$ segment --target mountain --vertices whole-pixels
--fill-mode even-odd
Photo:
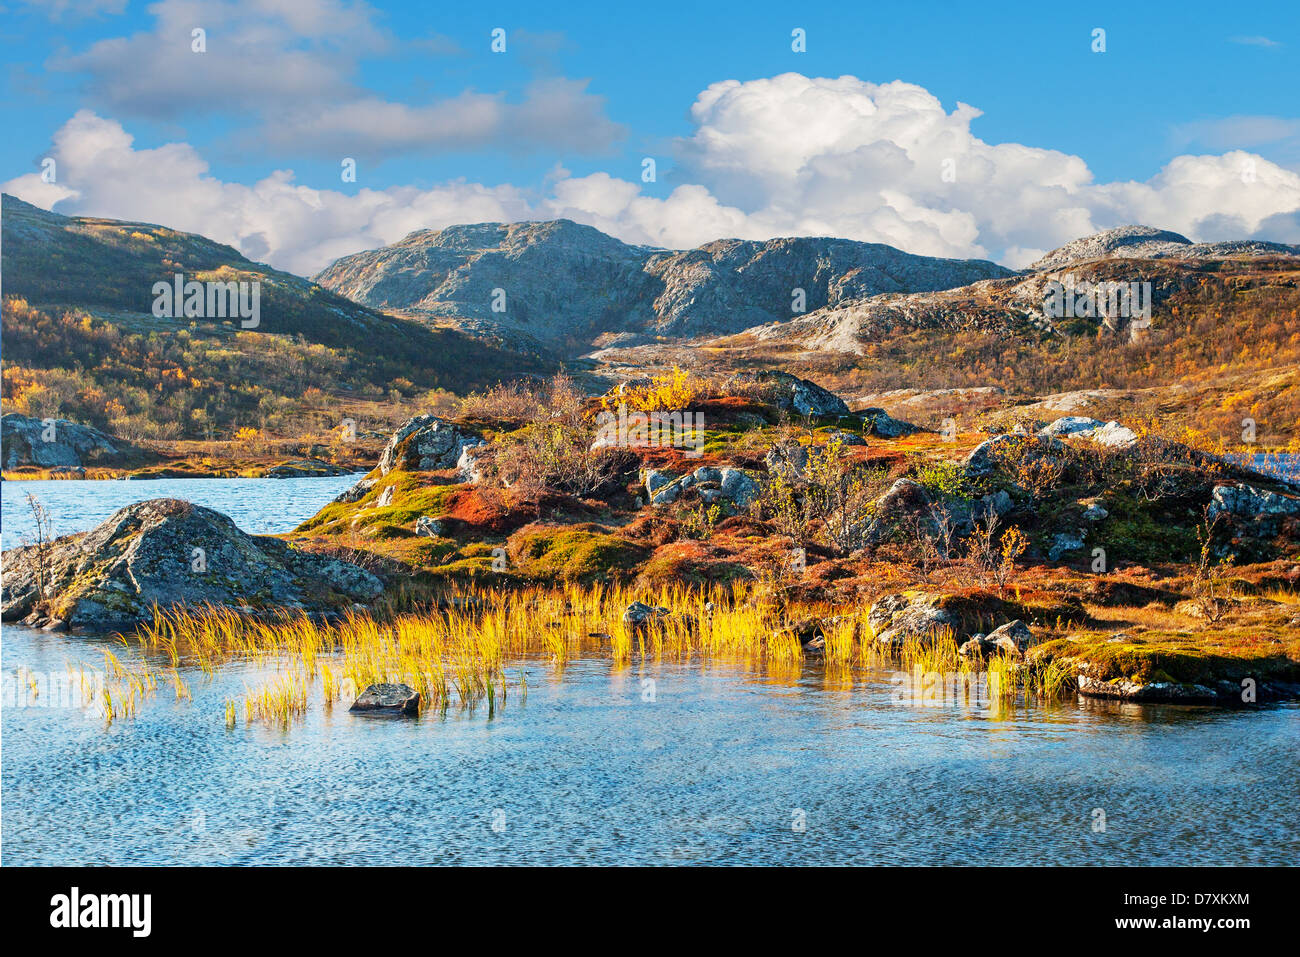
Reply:
[[[1172,258],[1177,259],[1226,259],[1234,257],[1291,256],[1300,255],[1300,247],[1255,240],[1197,243],[1177,233],[1138,225],[1128,225],[1107,230],[1068,243],[1050,252],[1028,267],[1032,271],[1057,268],[1078,262],[1109,258],[1142,259]]]
[[[200,236],[150,224],[55,214],[6,195],[0,198],[4,316],[2,335],[5,411],[62,416],[130,438],[197,438],[245,427],[298,435],[310,420],[337,425],[345,402],[370,401],[366,418],[383,417],[375,403],[390,405],[395,389],[409,399],[436,388],[464,392],[524,373],[546,371],[551,366],[456,331],[386,314],[337,295],[308,280],[248,260],[233,248]],[[176,318],[153,315],[155,283],[173,283],[178,272],[188,281],[258,283],[259,313],[256,327],[245,328],[239,318]]]
[[[681,338],[732,333],[758,324],[786,321],[806,311],[883,293],[939,290],[1014,273],[988,261],[942,259],[909,254],[885,245],[826,238],[782,238],[763,242],[722,239],[691,250],[673,251],[625,244],[589,226],[558,220],[507,224],[477,224],[414,232],[396,244],[340,258],[315,278],[325,288],[372,307],[456,321],[461,327],[536,342],[554,351],[570,352],[608,341],[628,342],[664,336]]]

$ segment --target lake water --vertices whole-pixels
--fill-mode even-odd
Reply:
[[[0,481],[0,547],[6,549],[18,547],[35,532],[33,516],[24,497],[30,492],[48,509],[55,536],[89,530],[126,505],[154,498],[180,498],[221,512],[231,517],[240,528],[249,533],[268,534],[287,532],[317,512],[324,504],[357,481],[360,475],[275,479],[201,479]]]
[[[622,667],[599,655],[573,661],[561,671],[547,661],[516,662],[506,669],[513,683],[527,672],[527,701],[513,688],[505,708],[489,718],[485,708],[397,721],[358,718],[313,696],[307,715],[284,729],[239,720],[227,730],[223,709],[264,679],[249,665],[235,664],[210,677],[182,667],[193,698],[180,703],[166,685],[131,718],[112,722],[63,700],[44,681],[84,662],[99,668],[105,647],[129,663],[139,651],[110,643],[4,625],[0,651],[3,669],[3,844],[6,864],[586,863],[1114,864],[1292,864],[1300,858],[1300,706],[1286,703],[1250,711],[1080,701],[995,712],[964,704],[925,708],[899,700],[888,673],[865,670],[832,678],[816,663],[779,682],[739,665],[633,663]],[[90,526],[128,501],[171,494],[227,511],[248,531],[287,531],[354,480],[338,479],[4,483],[5,541],[19,533],[22,490],[36,485],[63,533]],[[20,669],[46,691],[30,699]]]

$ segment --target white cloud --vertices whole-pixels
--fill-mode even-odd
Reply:
[[[315,273],[338,255],[395,241],[413,230],[470,222],[566,217],[592,225],[627,241],[682,249],[725,236],[758,239],[784,235],[823,235],[887,243],[918,254],[987,258],[1020,267],[1062,243],[1113,226],[1136,222],[1182,232],[1195,240],[1259,237],[1294,242],[1300,232],[1300,175],[1248,152],[1176,157],[1146,182],[1096,183],[1083,158],[1018,144],[988,144],[972,134],[970,124],[980,111],[961,103],[950,113],[924,88],[900,82],[876,85],[851,77],[824,79],[787,74],[763,80],[715,84],[700,94],[691,112],[696,131],[677,145],[676,188],[665,198],[644,194],[641,184],[600,173],[574,178],[560,168],[537,189],[454,181],[429,189],[400,186],[347,194],[295,185],[290,171],[279,171],[252,185],[219,182],[193,147],[182,143],[136,150],[122,125],[85,110],[77,114],[54,137],[63,194],[26,175],[3,186],[7,191],[59,211],[159,222],[233,244],[249,255],[301,274]]]
[[[150,30],[98,41],[82,52],[60,54],[48,62],[51,69],[85,76],[88,101],[111,114],[175,122],[213,114],[253,121],[260,145],[334,156],[346,155],[379,158],[398,153],[474,149],[490,145],[510,149],[564,148],[599,154],[623,136],[623,129],[604,116],[605,99],[588,91],[586,82],[546,76],[526,88],[522,102],[508,102],[504,93],[466,93],[423,104],[393,102],[355,82],[363,58],[417,49],[422,55],[455,55],[454,45],[439,35],[401,42],[376,24],[376,12],[363,2],[344,0],[161,0],[148,8],[155,18]],[[205,30],[205,52],[192,49],[192,30]]]

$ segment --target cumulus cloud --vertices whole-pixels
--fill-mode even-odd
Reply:
[[[675,185],[667,197],[647,195],[641,184],[600,172],[576,178],[561,169],[536,188],[454,181],[429,190],[400,186],[348,194],[296,185],[290,171],[279,171],[250,186],[218,181],[195,148],[181,143],[140,151],[119,123],[82,110],[56,134],[53,153],[59,162],[61,193],[27,175],[3,187],[39,205],[57,204],[57,211],[152,221],[209,235],[280,267],[308,275],[342,254],[395,241],[413,230],[457,223],[567,217],[632,242],[680,249],[724,237],[759,239],[792,235],[836,236],[885,243],[919,254],[991,258],[1012,266],[1025,266],[1053,247],[1106,228],[1135,222],[1178,231],[1196,240],[1256,237],[1294,242],[1300,229],[1300,175],[1246,151],[1177,156],[1148,181],[1096,183],[1082,157],[1020,144],[987,144],[970,131],[979,110],[960,103],[950,112],[927,90],[905,82],[874,84],[853,77],[815,78],[787,74],[767,79],[714,84],[700,94],[690,112],[695,131],[675,145]]]
[[[162,0],[148,8],[155,18],[150,30],[98,41],[83,51],[61,53],[50,60],[49,68],[86,77],[85,93],[90,103],[110,114],[175,122],[210,115],[255,119],[255,132],[262,145],[323,154],[381,158],[399,153],[473,149],[489,146],[516,149],[562,148],[599,154],[623,136],[623,129],[605,116],[605,99],[588,91],[586,82],[545,76],[534,81],[517,104],[501,93],[465,93],[420,105],[391,101],[354,81],[363,58],[399,53],[404,44],[375,24],[375,11],[364,3],[344,0]],[[459,52],[447,38],[435,35],[406,42],[405,46],[425,54],[451,56]],[[195,28],[205,31],[203,53],[193,50]]]

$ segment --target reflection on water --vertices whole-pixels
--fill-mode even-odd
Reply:
[[[484,709],[406,721],[356,720],[342,706],[325,710],[316,694],[304,719],[285,729],[239,722],[227,731],[223,705],[260,681],[252,666],[232,666],[212,678],[182,669],[194,699],[184,704],[165,687],[132,720],[104,721],[69,708],[4,706],[3,841],[8,863],[922,863],[1293,863],[1300,854],[1300,818],[1293,792],[1300,775],[1300,708],[1283,706],[1247,712],[1086,702],[993,711],[962,706],[903,707],[886,671],[826,672],[819,667],[775,677],[716,663],[613,665],[604,657],[571,660],[561,673],[541,659],[507,667],[513,680],[527,672],[527,702],[516,691],[491,720]],[[98,666],[104,643],[5,626],[2,653],[8,695],[15,670],[60,671],[82,659]],[[115,646],[124,662],[135,652]]]
[[[249,534],[272,534],[290,531],[358,479],[356,475],[328,477],[275,479],[165,479],[132,481],[83,480],[3,481],[0,485],[0,508],[3,518],[0,544],[5,549],[17,547],[32,536],[35,527],[25,496],[30,492],[48,508],[55,536],[89,530],[126,505],[154,498],[178,498],[222,512]]]

